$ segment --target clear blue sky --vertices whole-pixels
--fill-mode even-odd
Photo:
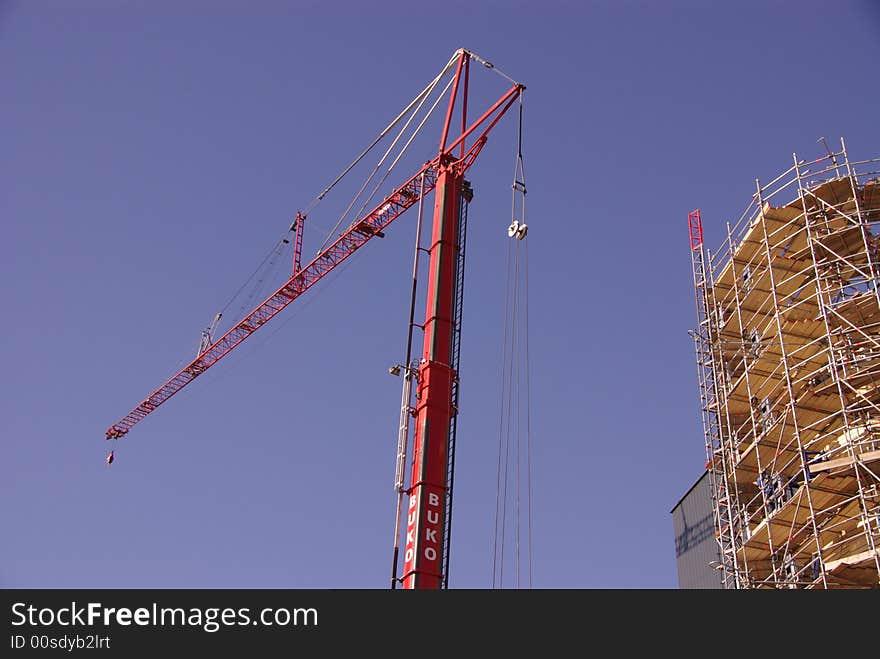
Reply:
[[[691,339],[694,311],[686,222],[687,211],[702,207],[709,245],[720,243],[724,220],[739,217],[759,178],[770,179],[791,164],[791,154],[819,155],[818,137],[845,137],[855,158],[878,156],[880,12],[875,2],[469,2],[431,3],[38,1],[0,3],[0,192],[2,297],[0,515],[0,586],[386,587],[395,499],[391,488],[400,386],[386,367],[402,358],[414,221],[403,218],[320,293],[269,338],[257,336],[118,442],[117,464],[106,467],[104,431],[194,352],[198,334],[291,220],[461,46],[475,51],[526,84],[524,151],[529,190],[535,587],[673,587],[677,585],[670,509],[701,472],[704,459]],[[506,239],[514,148],[514,121],[500,125],[470,174],[477,195],[471,209],[452,586],[482,588],[490,584]],[[320,230],[307,236],[306,253],[314,253]]]

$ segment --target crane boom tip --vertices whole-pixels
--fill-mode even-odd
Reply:
[[[119,430],[116,426],[112,426],[105,432],[105,440],[118,439],[122,437],[126,434],[127,430]]]

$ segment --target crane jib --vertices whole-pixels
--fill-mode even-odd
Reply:
[[[162,385],[130,412],[106,431],[106,439],[116,439],[125,435],[132,427],[230,352],[243,341],[375,236],[381,236],[384,229],[419,200],[421,194],[428,194],[436,185],[438,159],[434,159],[396,190],[371,212],[348,228],[337,240],[320,253],[306,266],[293,275],[276,291],[194,360]],[[424,189],[420,186],[424,173]]]
[[[441,165],[452,167],[460,175],[472,166],[487,139],[487,135],[525,89],[524,85],[516,83],[438,155],[427,163],[412,177],[387,197],[367,215],[354,223],[306,266],[293,274],[281,287],[218,340],[209,346],[195,359],[151,394],[130,412],[106,431],[105,439],[117,439],[122,437],[135,425],[226,355],[298,297],[344,261],[373,237],[383,235],[381,231],[425,195],[435,188]],[[465,140],[473,135],[474,143],[465,151]],[[451,154],[459,146],[462,152],[458,160]]]

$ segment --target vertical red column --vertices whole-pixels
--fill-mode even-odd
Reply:
[[[408,499],[403,581],[403,588],[435,589],[441,587],[446,501],[448,438],[452,411],[451,400],[453,373],[450,365],[453,324],[455,270],[462,175],[455,172],[447,161],[440,166],[436,184],[424,337],[424,346],[418,374],[411,485]]]

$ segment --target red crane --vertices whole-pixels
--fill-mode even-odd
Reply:
[[[438,588],[447,586],[451,496],[451,468],[454,457],[454,434],[457,397],[457,354],[460,334],[458,324],[462,292],[464,221],[472,192],[464,176],[486,143],[490,132],[521,95],[526,87],[516,82],[477,119],[468,124],[468,93],[470,60],[475,59],[489,69],[494,66],[470,52],[460,48],[454,55],[455,68],[437,155],[364,216],[354,222],[308,264],[301,267],[302,238],[306,215],[298,212],[292,227],[295,231],[293,273],[280,287],[217,340],[204,335],[197,357],[106,430],[106,439],[121,439],[140,421],[231,352],[246,339],[372,239],[434,189],[435,197],[429,255],[429,271],[423,349],[417,364],[410,364],[411,333],[407,353],[404,416],[411,415],[415,418],[410,487],[402,487],[406,444],[398,450],[398,520],[396,525],[392,588],[399,582],[405,588]],[[401,503],[407,495],[403,574],[397,577]],[[457,97],[461,97],[461,134],[449,141]],[[409,406],[410,381],[416,381],[416,405]],[[413,297],[417,282],[414,275]],[[113,461],[112,451],[107,462]]]

